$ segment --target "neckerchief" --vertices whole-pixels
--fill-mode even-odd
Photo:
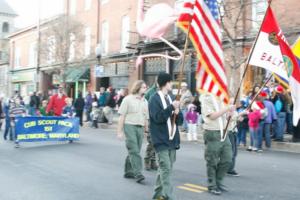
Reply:
[[[171,133],[172,127],[171,121],[171,117],[169,117],[167,121],[168,131],[169,136],[169,140],[173,140],[176,132],[176,124],[174,124],[173,133]],[[167,103],[163,93],[161,92],[163,91],[158,91],[158,93],[162,102],[164,110],[165,109],[167,108]],[[169,99],[170,105],[172,102],[172,100],[168,94],[167,97]]]

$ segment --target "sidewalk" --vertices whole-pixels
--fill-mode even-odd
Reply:
[[[284,142],[280,142],[272,141],[271,146],[271,148],[267,151],[280,151],[285,152],[300,153],[300,143],[295,143],[290,141],[292,141],[292,135],[285,134],[284,137]],[[203,130],[200,130],[200,128],[198,128],[198,142],[202,144],[204,143],[203,138]],[[181,140],[182,141],[187,142],[187,137],[185,132],[180,132]],[[239,147],[240,150],[246,150],[246,149],[248,146],[244,147]],[[249,134],[248,132],[247,143],[248,145],[250,141]],[[263,147],[263,151],[265,149],[264,145]]]
[[[285,134],[284,137],[284,142],[278,142],[272,141],[271,148],[270,150],[273,151],[292,152],[293,153],[300,153],[300,143],[295,143],[290,141],[292,141],[292,135]],[[104,123],[99,124],[99,127],[105,129],[112,129],[116,130],[117,128],[118,119],[118,115],[115,115],[113,119],[113,124],[111,125]],[[203,130],[199,128],[198,129],[198,142],[202,144],[204,143],[203,138]],[[187,139],[186,133],[184,132],[180,132],[181,140],[183,142],[188,142]],[[247,148],[241,147],[240,150],[245,149]],[[249,138],[248,136],[247,141],[249,144]],[[249,132],[248,135],[249,137]]]

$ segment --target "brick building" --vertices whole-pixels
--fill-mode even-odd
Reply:
[[[40,21],[40,23],[20,30],[10,35],[10,49],[11,53],[10,60],[10,65],[12,73],[12,83],[14,86],[14,90],[19,90],[23,96],[32,91],[41,91],[45,93],[49,90],[54,89],[59,85],[64,83],[69,96],[73,97],[77,96],[79,91],[85,93],[90,86],[90,70],[95,63],[95,59],[94,50],[99,39],[98,26],[99,2],[96,0],[67,0],[62,2],[65,8],[63,13],[48,19]]]
[[[225,21],[224,25],[228,30],[224,31],[224,35],[223,46],[225,54],[225,64],[228,76],[230,92],[234,95],[240,80],[241,75],[245,69],[240,65],[234,66],[234,64],[238,64],[245,60],[249,55],[250,50],[253,44],[260,27],[262,21],[267,7],[268,6],[267,1],[253,0],[249,0],[245,1],[227,1],[227,11],[230,14],[223,20]],[[273,0],[271,4],[272,9],[283,32],[287,38],[290,44],[293,44],[300,32],[299,25],[300,21],[294,20],[300,17],[297,8],[298,1],[294,0],[289,0],[285,1]],[[251,90],[254,85],[259,85],[271,74],[264,69],[251,66],[247,69],[247,73],[243,83],[242,92],[246,93]],[[231,43],[225,31],[229,31],[234,40]],[[239,14],[240,9],[242,11],[240,15]],[[237,58],[236,62],[233,61]]]
[[[100,78],[97,78],[96,89],[101,85],[111,85],[118,88],[126,85],[128,81],[130,86],[131,80],[143,79],[149,84],[153,83],[155,77],[159,71],[168,71],[173,77],[175,81],[178,78],[180,62],[158,58],[154,58],[144,59],[143,66],[138,69],[134,68],[135,59],[138,53],[138,47],[144,54],[151,53],[161,53],[176,54],[166,45],[158,40],[146,40],[137,35],[135,26],[137,7],[136,8],[137,1],[127,1],[121,5],[119,1],[108,0],[102,5],[100,11],[100,33],[107,31],[106,28],[101,28],[103,24],[108,27],[108,33],[103,35],[109,35],[108,39],[104,39],[110,47],[106,47],[108,52],[104,57],[104,70],[108,72]],[[267,7],[267,1],[250,0],[244,1],[226,1],[226,6],[228,9],[224,12],[229,12],[229,16],[225,16],[224,25],[231,32],[233,41],[230,41],[224,30],[223,45],[225,56],[225,67],[228,75],[229,91],[233,96],[240,82],[241,76],[244,72],[244,68],[241,64],[247,58],[258,31]],[[299,23],[294,20],[298,18],[299,14],[296,0],[281,1],[277,0],[273,0],[272,5],[273,10],[282,29],[291,45],[299,34]],[[242,88],[242,92],[247,92],[256,84],[261,84],[269,74],[264,69],[250,66],[247,71]],[[188,83],[190,88],[195,92],[195,73],[197,62],[194,55],[194,49],[190,44],[188,52],[184,72],[184,80]],[[124,16],[130,16],[130,35],[128,48],[134,47],[123,52],[121,46],[122,38],[120,33],[124,32],[122,29],[122,21]],[[177,46],[182,49],[185,37],[183,33],[174,26],[169,31],[165,37]],[[145,10],[154,4],[164,2],[177,8],[184,0],[150,0],[146,2]],[[127,76],[121,76],[121,71],[130,75],[127,81]],[[231,21],[234,20],[234,23],[238,17],[236,25]],[[103,45],[103,38],[100,40]]]
[[[14,23],[14,19],[17,15],[11,7],[7,4],[5,0],[0,0],[0,93],[4,94],[6,97],[8,94],[10,85],[8,84],[9,82],[9,78],[8,74],[9,70],[9,41],[7,37],[11,32],[15,31]]]
[[[75,49],[71,50],[71,43],[67,52],[68,59],[63,61],[55,59],[49,62],[49,52],[42,56],[42,49],[52,49],[48,47],[33,48],[43,40],[49,43],[55,43],[47,30],[58,18],[50,19],[28,28],[18,31],[10,36],[11,55],[10,64],[12,71],[12,81],[16,88],[26,93],[31,90],[40,90],[44,92],[62,82],[61,76],[65,75],[64,79],[68,93],[72,97],[77,96],[79,91],[99,91],[99,88],[111,86],[116,89],[127,87],[135,80],[144,79],[148,84],[152,84],[159,71],[169,71],[175,80],[178,78],[180,62],[158,58],[148,58],[143,60],[143,65],[135,69],[135,61],[139,53],[145,54],[152,53],[159,53],[176,55],[174,51],[159,40],[149,40],[141,37],[136,33],[137,0],[124,1],[118,0],[64,0],[64,15],[74,18],[83,25],[82,31],[84,36],[80,39],[76,34],[70,36],[77,45]],[[247,57],[250,49],[257,33],[267,5],[266,2],[255,0],[247,0],[239,16],[236,29],[229,22],[229,18],[225,19],[225,25],[234,35],[233,40],[229,39],[225,32],[223,41],[225,54],[225,64],[231,91],[236,90],[243,69],[240,65],[241,61]],[[291,0],[283,1],[273,0],[272,7],[280,25],[291,44],[299,33],[299,23],[293,19],[298,19],[297,0]],[[195,77],[196,62],[194,50],[190,44],[186,59],[184,78],[194,92],[195,88]],[[244,90],[249,90],[253,84],[262,82],[266,73],[263,69],[250,67],[244,82]],[[168,32],[165,37],[179,48],[183,50],[185,35],[174,26]],[[153,4],[164,2],[173,7],[178,7],[184,0],[146,0],[145,5],[145,11]],[[226,6],[230,8],[230,19],[238,15],[240,6],[238,1],[226,1]],[[101,44],[101,67],[97,66],[97,60],[94,51],[97,44]],[[46,35],[46,39],[42,39]]]
[[[101,37],[100,42],[103,48],[103,57],[102,61],[104,66],[104,72],[100,77],[96,78],[96,90],[101,86],[108,86],[110,85],[115,88],[122,88],[130,86],[133,80],[144,79],[149,84],[154,83],[155,76],[161,71],[168,71],[176,78],[179,72],[179,62],[177,62],[160,58],[148,58],[143,60],[143,65],[136,69],[135,64],[136,59],[139,53],[146,54],[150,53],[175,54],[172,49],[160,40],[147,40],[147,38],[140,37],[136,31],[137,5],[137,1],[122,1],[122,5],[118,0],[109,0],[105,1],[102,1],[100,8],[100,31]],[[174,25],[169,30],[165,37],[177,46],[182,48],[184,40],[179,36],[179,31]],[[145,11],[152,5],[159,3],[166,3],[172,7],[178,6],[181,1],[169,0],[150,0],[145,2]],[[187,79],[192,77],[190,68],[186,68]],[[191,63],[191,59],[187,59],[187,63]],[[187,57],[191,57],[189,54]]]

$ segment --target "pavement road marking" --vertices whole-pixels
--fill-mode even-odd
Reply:
[[[207,187],[205,187],[198,185],[187,183],[182,186],[178,186],[177,188],[184,190],[185,190],[197,193],[203,193],[204,191],[208,191]]]
[[[183,184],[186,186],[198,189],[204,191],[208,191],[208,189],[209,188],[198,185],[192,184],[186,183],[188,184]]]
[[[176,187],[183,190],[185,190],[197,193],[202,193],[203,191],[195,189],[189,188],[190,187],[181,186]]]

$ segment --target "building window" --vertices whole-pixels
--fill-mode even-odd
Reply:
[[[85,0],[85,10],[90,10],[91,8],[91,4],[92,0]]]
[[[48,52],[47,59],[47,63],[50,64],[55,62],[56,45],[56,41],[54,36],[50,36],[49,38],[48,36],[47,43]]]
[[[36,66],[37,62],[36,63],[37,59],[37,50],[36,48],[37,44],[38,43],[34,42],[30,44],[29,49],[29,66],[31,67]]]
[[[108,2],[108,0],[101,0],[101,4],[104,4]]]
[[[7,68],[5,67],[1,67],[0,70],[0,75],[1,73],[0,80],[0,85],[3,86],[7,85],[7,76],[8,78],[7,73]]]
[[[85,30],[85,45],[84,50],[85,48],[84,52],[85,50],[85,55],[86,57],[90,55],[91,45],[91,31],[90,27],[87,27]]]
[[[15,52],[14,67],[16,68],[20,67],[21,52],[20,48],[19,47],[15,47]]]
[[[121,41],[121,52],[123,52],[127,51],[126,46],[128,44],[129,40],[130,23],[130,18],[127,16],[123,16],[122,20],[122,24]]]
[[[70,36],[70,41],[69,56],[69,61],[70,61],[74,60],[75,56],[75,34],[71,33]]]
[[[252,25],[253,29],[258,30],[261,24],[265,14],[266,10],[268,6],[268,5],[267,1],[253,0],[252,1]]]
[[[78,0],[70,0],[70,15],[75,15],[76,13],[76,1]]]
[[[4,33],[8,33],[9,31],[9,26],[8,22],[4,22],[2,26],[2,32]]]
[[[108,52],[108,48],[109,32],[109,25],[107,21],[104,21],[102,24],[102,32],[101,30],[102,35],[101,40],[102,48],[102,52],[103,54],[107,54]]]

